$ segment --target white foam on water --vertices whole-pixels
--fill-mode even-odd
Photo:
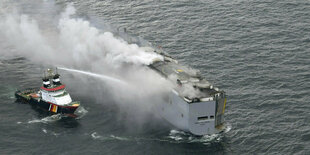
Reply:
[[[42,127],[42,132],[46,134],[48,134],[48,133],[56,137],[57,137],[61,134],[59,133],[57,133],[53,131],[48,131],[47,129],[43,128]]]
[[[47,124],[48,123],[57,121],[61,119],[61,114],[57,114],[49,116],[48,116],[44,118],[40,119],[36,119],[28,121],[29,124],[36,123],[43,123]]]
[[[169,136],[169,138],[174,139],[172,140],[179,141],[184,139],[180,136]]]
[[[173,135],[178,134],[186,135],[187,134],[183,131],[175,130],[171,130],[169,134],[169,135]]]
[[[212,142],[221,140],[221,135],[219,134],[213,134],[209,135],[205,135],[200,138],[195,138],[189,142],[202,142],[200,143]]]
[[[225,124],[226,127],[225,128],[224,133],[228,133],[232,128],[232,125],[230,124]]]
[[[222,139],[223,135],[219,134],[206,135],[202,136],[195,136],[189,133],[183,132],[185,131],[175,130],[171,130],[168,136],[161,138],[141,137],[125,137],[117,136],[112,134],[108,136],[109,135],[100,135],[96,132],[91,133],[90,136],[95,140],[109,141],[113,140],[124,141],[133,141],[137,142],[156,141],[172,143],[201,143],[205,145],[208,145],[212,143],[213,142],[220,142]]]
[[[182,131],[175,130],[171,130],[169,134],[168,138],[176,141],[180,141],[183,140],[183,137],[186,136],[186,133]]]
[[[126,141],[130,141],[130,139],[125,137],[116,136],[112,134],[113,135],[106,136],[102,136],[97,133],[98,132],[93,132],[91,135],[91,137],[95,140],[112,141],[111,140]]]
[[[103,137],[99,135],[98,136],[97,132],[93,132],[91,135],[91,137],[94,139],[98,139]]]
[[[83,106],[79,106],[78,110],[77,108],[75,112],[75,113],[78,117],[75,119],[79,119],[85,116],[88,112]]]
[[[219,134],[206,135],[200,136],[196,136],[186,132],[177,130],[171,130],[169,134],[170,135],[166,137],[171,140],[170,141],[170,142],[175,143],[202,143],[206,145],[210,144],[212,142],[218,142],[222,140],[223,135]]]
[[[116,136],[114,135],[110,135],[111,138],[122,141],[129,141],[130,139],[123,137]]]
[[[52,136],[53,135],[57,137],[61,134],[60,133],[52,132]]]
[[[47,130],[43,128],[42,127],[42,131],[45,133],[47,133]]]

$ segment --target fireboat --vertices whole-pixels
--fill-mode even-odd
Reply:
[[[69,94],[65,89],[66,85],[61,83],[60,80],[60,76],[57,72],[57,67],[56,69],[56,73],[54,73],[52,69],[47,69],[47,71],[44,71],[43,83],[41,87],[37,89],[36,88],[32,89],[27,89],[20,91],[21,90],[16,91],[15,95],[18,101],[21,101],[38,107],[48,112],[48,113],[55,114],[59,113],[68,115],[69,116],[75,117],[74,113],[76,109],[80,106],[80,102],[78,101],[72,101],[72,100]]]

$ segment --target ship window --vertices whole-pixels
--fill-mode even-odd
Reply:
[[[214,119],[214,118],[213,114],[211,117],[210,115],[210,119]]]
[[[196,118],[198,119],[198,121],[208,120],[208,116],[204,116]]]

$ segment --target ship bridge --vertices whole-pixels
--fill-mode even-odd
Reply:
[[[51,69],[48,69],[47,72],[49,74],[45,75],[45,71],[44,73],[43,84],[40,90],[41,96],[42,96],[42,100],[56,105],[66,105],[72,103],[72,100],[70,96],[65,90],[65,85],[60,82],[60,76],[57,72],[57,69],[55,75]]]

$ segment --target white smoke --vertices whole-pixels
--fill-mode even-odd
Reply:
[[[61,66],[72,68],[79,69],[109,76],[117,77],[130,85],[120,87],[108,82],[101,84],[96,84],[92,86],[97,88],[97,94],[92,94],[103,100],[107,98],[113,98],[125,110],[131,109],[128,107],[133,107],[132,112],[136,113],[140,111],[150,112],[153,105],[161,102],[158,96],[169,91],[171,86],[169,82],[152,71],[148,70],[144,66],[149,64],[155,59],[164,59],[159,54],[143,51],[137,44],[130,44],[120,38],[115,37],[112,32],[105,32],[91,25],[91,23],[81,18],[72,18],[75,13],[75,9],[71,3],[66,8],[64,12],[60,14],[57,26],[51,23],[50,27],[45,27],[40,25],[40,21],[36,20],[29,15],[21,14],[13,12],[0,11],[0,41],[10,45],[11,51],[14,51],[13,55],[19,55],[25,57],[35,63],[46,65]],[[87,78],[83,78],[79,82],[89,83],[91,81]],[[7,51],[0,49],[0,56],[4,56]],[[85,85],[81,90],[87,91],[89,85]],[[144,118],[137,115],[136,120]],[[103,93],[110,94],[107,96],[102,96]],[[109,90],[107,92],[102,91]]]
[[[47,58],[50,63],[66,64],[67,60],[76,64],[94,61],[99,61],[114,65],[115,66],[121,65],[121,63],[144,64],[146,65],[151,63],[155,59],[162,59],[162,57],[155,53],[145,53],[137,44],[129,44],[123,40],[114,36],[111,32],[103,32],[92,26],[89,22],[79,18],[71,18],[71,16],[75,14],[75,8],[70,4],[63,13],[62,13],[58,23],[58,32],[54,32],[54,34],[49,34],[40,28],[35,20],[26,15],[10,14],[6,14],[0,22],[0,31],[6,38],[8,42],[14,45],[18,44],[17,48],[21,55],[25,56],[30,59],[37,61],[46,61]]]
[[[16,16],[18,15],[8,15],[4,17],[4,19],[0,21],[0,32],[1,36],[4,36],[6,42],[11,43],[19,52],[18,54],[34,59],[41,60],[38,58],[50,57],[52,53],[53,49],[49,46],[46,40],[42,35],[35,20],[31,20],[28,16],[24,15]],[[0,51],[3,52],[7,52],[5,51]],[[18,46],[14,45],[18,44]]]
[[[96,59],[96,57],[105,58],[105,61],[115,65],[121,62],[131,63],[138,64],[149,64],[155,59],[162,59],[162,57],[155,53],[147,53],[142,50],[135,44],[129,44],[123,40],[119,38],[114,37],[111,32],[106,32],[102,33],[97,28],[90,26],[90,22],[80,19],[69,18],[76,12],[72,5],[69,5],[66,10],[62,15],[62,18],[60,19],[58,27],[60,31],[60,40],[64,43],[65,49],[73,47],[72,51],[74,51],[74,57],[78,60],[91,57]]]

